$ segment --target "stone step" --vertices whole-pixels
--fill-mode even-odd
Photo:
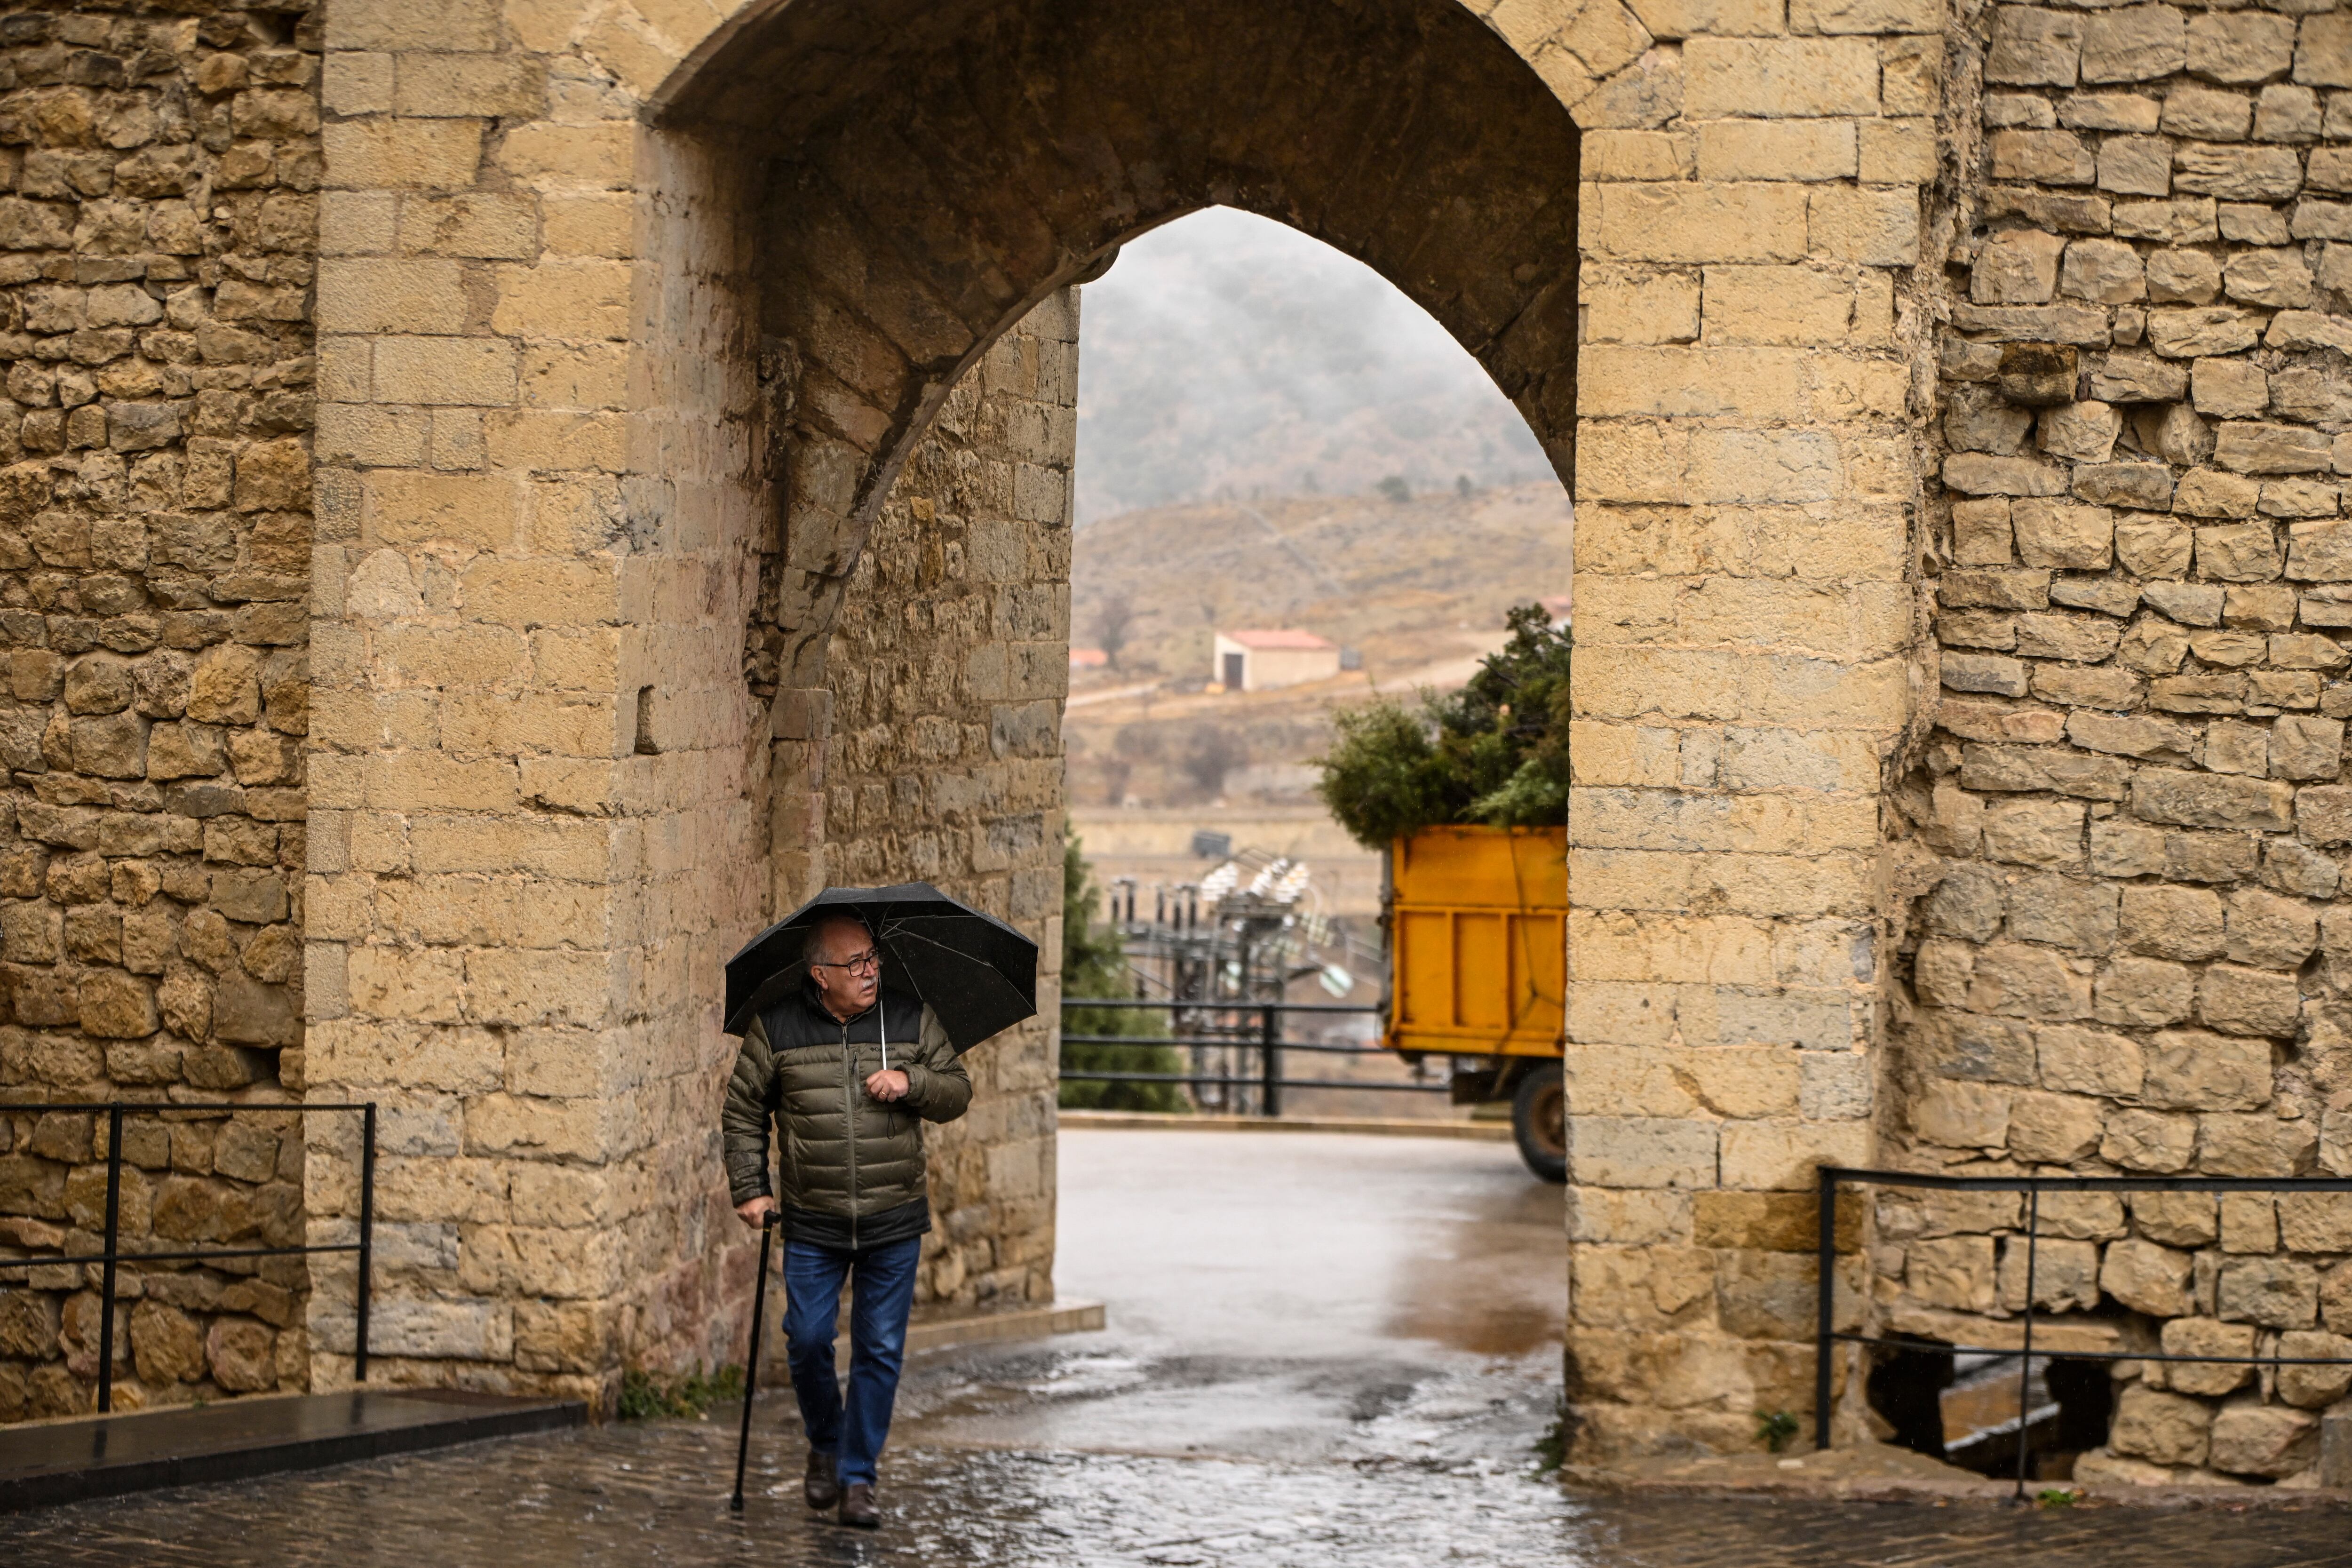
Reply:
[[[497,1395],[466,1391],[379,1388],[266,1398],[32,1424],[0,1431],[0,1513],[169,1487],[231,1481],[496,1437],[580,1426],[589,1419],[582,1401]]]

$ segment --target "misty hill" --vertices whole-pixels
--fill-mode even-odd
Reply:
[[[1076,531],[1073,565],[1073,646],[1099,646],[1114,611],[1124,612],[1127,637],[1118,665],[1076,677],[1065,729],[1073,803],[1177,805],[1229,795],[1297,797],[1303,764],[1324,748],[1331,708],[1364,701],[1376,688],[1407,693],[1417,686],[1450,687],[1467,678],[1478,656],[1499,645],[1509,605],[1570,593],[1572,514],[1565,491],[1549,480],[1464,495],[1451,489],[1399,502],[1377,497],[1309,497],[1156,509],[1113,517]],[[1362,668],[1315,684],[1247,694],[1204,692],[1213,628],[1300,626],[1360,653]]]
[[[1220,207],[1190,216],[1129,244],[1107,277],[1083,289],[1076,514],[1082,527],[1123,511],[1217,498],[1368,492],[1384,477],[1401,476],[1418,490],[1451,485],[1463,476],[1480,488],[1547,479],[1552,470],[1531,432],[1475,362],[1432,319],[1377,274],[1334,249],[1269,220]]]

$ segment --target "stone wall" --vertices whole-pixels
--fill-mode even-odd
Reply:
[[[318,33],[305,5],[7,7],[0,20],[0,760],[8,770],[0,853],[0,1100],[222,1100],[280,1105],[303,1087],[301,948],[312,382],[310,296],[320,176]],[[308,1373],[299,1263],[126,1270],[114,1347],[117,1404],[129,1407],[304,1384]],[[299,1242],[303,1147],[296,1116],[264,1112],[219,1118],[133,1116],[124,1132],[123,1237],[134,1245]],[[104,1216],[104,1118],[26,1112],[0,1115],[0,1241],[33,1250],[97,1251]],[[48,1268],[0,1297],[0,1421],[89,1407],[100,1357],[96,1270]]]
[[[2281,1176],[2352,1173],[2352,1042],[2343,861],[2352,829],[2343,739],[2352,710],[2352,531],[2341,493],[2352,450],[2352,16],[2326,3],[2215,11],[2153,4],[2090,11],[1990,7],[1964,58],[1982,82],[1978,123],[1961,125],[1937,429],[1944,450],[1933,540],[1943,694],[1932,742],[1895,798],[1921,855],[1902,869],[1901,1110],[1887,1126],[1895,1156],[1931,1170]],[[2044,1345],[2303,1356],[2352,1355],[2352,1196],[2155,1195],[2044,1200],[2036,1298]],[[2314,1479],[2320,1411],[2345,1394],[2352,1369],[2264,1369],[2124,1362],[2112,1441],[2075,1471],[2095,1479]],[[2013,1344],[2024,1300],[2022,1209],[2014,1198],[1879,1199],[1872,1258],[1876,1314],[1886,1326],[1954,1342]]]
[[[0,640],[7,826],[0,846],[0,1100],[373,1098],[382,1103],[379,1365],[394,1380],[609,1394],[622,1370],[738,1354],[751,1250],[716,1180],[719,966],[741,938],[825,881],[929,876],[1056,943],[1057,730],[1076,276],[1121,239],[1210,202],[1268,213],[1375,266],[1455,333],[1575,476],[1580,520],[1570,995],[1576,1455],[1752,1445],[1758,1415],[1809,1406],[1813,1163],[2292,1173],[2352,1163],[2343,902],[2352,582],[2341,481],[2352,469],[2352,32],[2339,5],[1963,9],[1918,1],[1223,0],[1173,11],[1094,0],[793,0],[788,5],[348,0],[327,10],[0,6]],[[2048,1329],[2123,1344],[2336,1345],[2352,1340],[2341,1205],[2141,1203],[2047,1210]],[[141,1278],[116,1350],[129,1394],[150,1401],[349,1375],[350,1267],[286,1269]],[[1035,1300],[1051,1288],[1051,1026],[976,1057],[980,1103],[941,1142],[933,1304]],[[131,1212],[142,1236],[288,1236],[347,1238],[357,1195],[353,1128],[265,1110],[229,1121],[133,1118]],[[1842,1316],[1955,1338],[2014,1331],[2017,1216],[2005,1208],[1884,1201],[1848,1261]],[[2106,1475],[2305,1476],[2324,1380],[2266,1373],[2252,1387],[2130,1363]],[[90,1125],[0,1113],[0,1241],[34,1249],[88,1239]],[[96,1355],[83,1282],[47,1274],[0,1308],[0,1417],[86,1402]]]
[[[1754,1447],[1759,1416],[1784,1411],[1810,1428],[1816,1163],[1868,1163],[1885,1097],[1883,779],[1933,675],[1921,667],[1915,397],[1932,343],[1933,277],[1923,278],[1923,186],[1935,176],[1945,53],[1939,5],[1811,5],[1636,7],[1645,27],[1637,79],[1583,100],[1582,346],[1578,358],[1577,642],[1570,840],[1568,1074],[1572,1291],[1569,1380],[1577,1459]]]
[[[1040,1016],[965,1057],[976,1092],[965,1119],[929,1130],[934,1219],[917,1299],[936,1310],[983,1309],[1052,1300],[1062,807],[1061,702],[1067,682],[1070,471],[1075,458],[1078,292],[1070,289],[1050,299],[998,342],[947,398],[937,422],[897,480],[847,586],[828,650],[830,733],[823,765],[826,880],[869,885],[923,879],[1019,927],[1041,943]]]

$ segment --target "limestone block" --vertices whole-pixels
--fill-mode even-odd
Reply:
[[[2080,74],[2084,83],[2152,80],[2181,69],[2185,59],[2185,19],[2179,10],[2162,5],[2144,5],[2088,16],[2082,26]]]
[[[2063,802],[2015,801],[1984,811],[1982,826],[1986,853],[1991,858],[2020,864],[2056,868],[2074,867],[2082,864],[2084,810],[2079,804]]]
[[[2106,509],[2028,499],[2016,501],[2011,510],[2020,557],[2027,565],[2074,570],[2105,570],[2111,563],[2114,529],[2113,513]]]
[[[2279,248],[2242,251],[2231,257],[2223,269],[2224,289],[2229,298],[2249,304],[2276,308],[2299,308],[2311,304],[2313,297],[2313,272],[2299,255],[2290,250]]]
[[[1693,37],[1685,44],[1685,112],[1696,119],[1731,116],[1778,118],[1875,114],[1879,110],[1877,50],[1870,40],[1860,38],[1759,39]]]
[[[2294,58],[2293,78],[2297,82],[2315,86],[2352,87],[2352,18],[2324,12],[2305,16],[2301,23]]]
[[[1597,279],[1586,284],[1583,294],[1589,342],[1645,343],[1688,342],[1699,337],[1701,289],[1695,279],[1668,273],[1650,273],[1612,279]],[[1818,341],[1810,333],[1796,341]],[[1742,341],[1727,335],[1726,341]]]
[[[2067,245],[2059,279],[2059,290],[2067,296],[2108,304],[2125,304],[2143,300],[2147,293],[2143,264],[2136,248],[2115,240],[2077,238]],[[2108,184],[2107,147],[2101,148],[2100,179],[2103,188],[2116,188]],[[2095,395],[2106,396],[2095,384]]]
[[[2131,805],[2134,815],[2147,821],[2193,826],[2287,832],[2295,792],[2284,782],[2203,775],[2173,769],[2144,768],[2132,780]]]
[[[2263,879],[2264,884],[2286,893],[2315,899],[2333,899],[2341,879],[2341,870],[2333,860],[2292,840],[2271,840],[2264,847]]]
[[[1904,1279],[1907,1294],[1924,1306],[1981,1313],[1993,1310],[1996,1299],[1994,1244],[1990,1237],[1955,1237],[1911,1242],[1906,1247]]]
[[[2185,1110],[2255,1110],[2268,1102],[2273,1092],[2271,1048],[2266,1041],[2189,1029],[2173,1029],[2154,1035],[2147,1047],[2143,1101],[2153,1107]]]
[[[2196,1193],[2144,1193],[2130,1194],[2130,1205],[2134,1224],[2142,1235],[2174,1247],[2193,1247],[2209,1245],[2218,1238],[2218,1211],[2214,1194]]]
[[[2181,1316],[2162,1325],[2160,1346],[2166,1353],[2188,1356],[2247,1357],[2256,1349],[2256,1332],[2252,1326],[2221,1322],[2211,1319]],[[2250,1365],[2218,1360],[2180,1362],[2162,1367],[2164,1384],[2179,1393],[2211,1396],[2226,1394],[2252,1381],[2255,1370]]]
[[[2291,523],[2288,528],[2287,575],[2301,581],[2336,582],[2352,579],[2352,523],[2315,521]]]
[[[1599,247],[1603,256],[1655,262],[1793,262],[1805,258],[1805,194],[1800,186],[1751,181],[1738,184],[1684,183],[1600,186]]]
[[[2306,1120],[2284,1120],[2274,1114],[2210,1113],[2200,1118],[2199,1164],[2201,1171],[2217,1175],[2274,1177],[2291,1175],[2309,1167],[2316,1143],[2316,1129]]]
[[[2196,1399],[2147,1388],[2144,1384],[2126,1386],[2119,1396],[2108,1444],[2116,1453],[2174,1466],[2200,1466],[2206,1460],[2212,1414],[2210,1407]]]
[[[2098,173],[2095,155],[2074,132],[2062,130],[2006,130],[1994,132],[1989,140],[1993,174],[1996,179],[2056,185],[2086,185],[2094,184]]]
[[[2083,45],[2083,18],[2065,12],[2005,5],[1996,11],[1991,42],[1983,70],[1988,83],[2071,87],[2076,81]]]
[[[194,1321],[181,1310],[152,1300],[141,1301],[130,1312],[130,1337],[132,1354],[142,1381],[157,1384],[199,1381],[205,1371],[203,1339]]]
[[[2104,1129],[2102,1108],[2097,1100],[2084,1097],[2023,1091],[2012,1097],[2008,1143],[2011,1154],[2032,1164],[2066,1164],[2091,1157],[2100,1146]],[[2095,1271],[2095,1258],[2083,1265],[2082,1277],[2087,1280]],[[2096,1304],[2095,1289],[2087,1304]]]
[[[2293,61],[2296,29],[2294,18],[2269,13],[2210,13],[2197,16],[2188,28],[2186,59],[2189,71],[2210,80],[2234,85],[2247,85],[2286,75]]]
[[[318,289],[318,323],[324,331],[449,333],[463,330],[466,310],[459,264],[449,260],[338,258],[321,266]]]
[[[1998,232],[1980,247],[1971,269],[1970,298],[1979,304],[2040,304],[2051,301],[2057,290],[2061,259],[2067,244],[2057,236],[2026,228]]]
[[[2254,346],[2262,336],[2262,318],[2228,306],[2160,308],[2148,312],[2147,329],[2149,344],[2156,353],[2171,359],[2238,353]],[[2190,299],[2206,289],[2202,270],[2166,274],[2151,260],[2148,272],[2151,299]],[[2218,269],[2213,282],[2218,288]]]
[[[2210,89],[2189,84],[2174,88],[2165,98],[2160,117],[2160,128],[2169,135],[2219,142],[2241,142],[2248,135],[2252,104],[2243,94]]]
[[[2327,845],[2352,842],[2352,789],[2331,785],[2314,785],[2299,791],[2296,801],[2296,830],[2299,837],[2312,844]]]
[[[2024,1024],[1938,1007],[1922,1015],[1920,1041],[1924,1064],[1940,1077],[1965,1080],[2026,1085],[2034,1081],[2032,1030]],[[1942,1003],[1950,995],[1955,1005],[1964,1004],[1965,972],[1956,994],[1935,995],[1924,980],[1914,978],[1924,1001]],[[1955,951],[1972,959],[1972,952],[1961,943],[1922,944],[1921,974],[1931,945]]]
[[[2191,142],[2175,149],[2173,182],[2174,190],[2236,201],[2278,201],[2293,197],[2303,184],[2304,171],[2300,161],[2291,149],[2257,146],[2223,146]]]
[[[2138,1238],[2114,1242],[2106,1247],[2099,1276],[2100,1289],[2131,1310],[2166,1318],[2179,1318],[2193,1310],[2189,1289],[2192,1263],[2190,1254]]]
[[[205,1354],[215,1383],[229,1393],[260,1392],[278,1385],[277,1334],[265,1325],[248,1319],[224,1317],[215,1321],[205,1337]]]
[[[2243,1400],[2229,1403],[2214,1416],[2210,1429],[2210,1462],[2214,1468],[2227,1474],[2285,1477],[2311,1468],[2319,1458],[2319,1421],[2306,1412]]]
[[[2012,537],[2010,503],[2004,500],[1955,502],[1953,509],[1954,558],[1958,564],[1969,566],[2007,566],[2011,563]],[[2016,440],[2021,444],[2025,422],[2019,421],[2014,433]],[[1945,426],[1950,439],[1952,415],[1948,411]]]
[[[2287,1404],[2307,1410],[2323,1410],[2352,1391],[2352,1339],[2330,1331],[2295,1331],[2281,1334],[2278,1352],[2283,1358],[2337,1359],[2347,1364],[2335,1366],[2315,1365],[2279,1367],[2277,1384],[2279,1394]]]
[[[2217,1280],[2217,1314],[2223,1321],[2279,1329],[2313,1329],[2318,1324],[2318,1275],[2311,1265],[2288,1258],[2240,1258],[2223,1263]]]
[[[1913,1131],[1925,1141],[1952,1148],[1999,1149],[2005,1145],[2008,1135],[2011,1092],[1962,1082],[1944,1082],[1927,1086],[1914,1097],[1908,1108]]]
[[[511,1359],[513,1345],[513,1308],[507,1303],[487,1300],[419,1300],[379,1298],[373,1303],[370,1328],[372,1353],[436,1359],[500,1362]]]
[[[2206,971],[2199,984],[2199,1017],[2210,1027],[2235,1034],[2257,1034],[2285,1037],[2294,1035],[2300,1016],[2300,995],[2294,975],[2228,964],[2216,964]]]
[[[1700,122],[1696,148],[1698,178],[1714,181],[1783,180],[1816,181],[1854,177],[1858,164],[1858,145],[1854,124],[1851,121],[1812,120],[1759,123],[1753,121],[1726,120]]]
[[[456,190],[473,185],[480,156],[482,128],[478,121],[368,118],[323,126],[320,134],[329,181],[336,188],[369,190]]]
[[[2329,465],[2328,441],[2325,433],[2295,426],[2232,421],[2218,426],[2214,458],[2221,467],[2238,472],[2264,474],[2325,471]]]
[[[1725,1123],[1720,1132],[1721,1180],[1727,1187],[1748,1189],[1804,1189],[1812,1185],[1814,1170],[1821,1164],[1860,1165],[1868,1163],[1873,1145],[1868,1124],[1849,1120],[1825,1122],[1789,1121],[1737,1121]]]
[[[2289,1250],[2296,1252],[2352,1253],[2352,1194],[2284,1194],[2276,1199],[2281,1237]]]
[[[1712,1123],[1667,1118],[1580,1118],[1570,1152],[1571,1180],[1584,1185],[1627,1188],[1712,1187],[1717,1184],[1717,1129]]]
[[[2068,1093],[2132,1098],[2140,1093],[2145,1073],[2140,1045],[2128,1036],[2081,1026],[2044,1025],[2033,1030],[2040,1080],[2045,1088]],[[2149,962],[2126,959],[2110,967],[2100,978],[2098,1008],[2104,1016],[2114,1008],[2109,994],[2120,988],[2114,976],[2127,964],[2146,965]],[[2186,989],[2185,972],[2166,964],[2162,968],[2182,976],[2182,989]],[[2176,1018],[2187,1010],[2184,996],[2180,1012],[2172,1015]],[[2136,994],[2146,994],[2144,986]]]
[[[2227,916],[2228,956],[2235,962],[2289,971],[2300,965],[2317,943],[2316,920],[2307,904],[2250,888],[2231,894]]]
[[[1912,189],[1852,189],[1833,186],[1815,190],[1809,197],[1809,231],[1813,247],[1821,253],[1869,267],[1904,267],[1915,265],[1918,259],[1920,222],[1917,195]]]

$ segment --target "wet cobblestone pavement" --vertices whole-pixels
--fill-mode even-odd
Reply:
[[[1507,1146],[1210,1133],[1064,1133],[1061,1288],[1108,1302],[1108,1331],[919,1357],[909,1368],[883,1475],[884,1531],[850,1533],[806,1512],[796,1495],[803,1453],[786,1395],[761,1399],[746,1515],[729,1514],[735,1415],[545,1435],[211,1489],[190,1489],[0,1519],[0,1568],[542,1568],[908,1565],[940,1568],[2352,1568],[2352,1510],[2021,1511],[1979,1506],[1586,1497],[1536,1474],[1532,1451],[1556,1402],[1566,1255],[1559,1191],[1528,1182]],[[1261,1219],[1268,1192],[1283,1194],[1282,1224]]]
[[[905,1449],[886,1468],[887,1529],[869,1537],[810,1516],[796,1500],[799,1449],[782,1442],[759,1451],[745,1516],[726,1510],[730,1430],[718,1418],[518,1439],[298,1476],[64,1508],[0,1524],[0,1556],[25,1568],[557,1568],[658,1564],[825,1568],[905,1563],[957,1568],[1750,1568],[1760,1561],[1790,1568],[2304,1568],[2352,1563],[2352,1521],[2341,1510],[2146,1514],[2110,1510],[2018,1512],[1989,1508],[1580,1498],[1528,1475],[1374,1462],[1306,1464],[1093,1454]]]

